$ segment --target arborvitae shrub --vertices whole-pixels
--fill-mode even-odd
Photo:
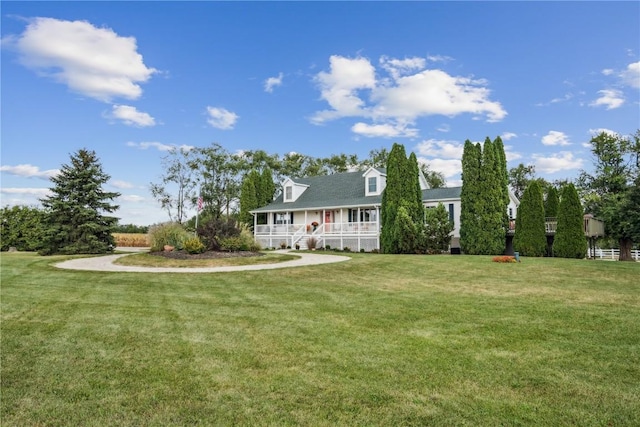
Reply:
[[[584,220],[583,207],[581,206],[578,194],[573,184],[568,184],[563,188],[557,216],[557,229],[554,238],[553,251],[553,255],[557,257],[582,259],[586,256],[587,248],[587,241],[583,230],[584,224]]]
[[[524,192],[523,197],[518,209],[514,239],[513,238],[514,249],[523,255],[536,257],[543,256],[546,250],[545,217],[541,187],[537,181],[533,181]]]

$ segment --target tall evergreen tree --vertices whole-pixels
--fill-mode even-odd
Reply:
[[[276,186],[273,179],[273,175],[271,170],[269,167],[265,167],[262,171],[260,178],[257,192],[257,196],[259,207],[265,206],[273,201],[273,198],[276,191]]]
[[[525,191],[518,209],[514,239],[513,240],[514,249],[523,255],[539,257],[544,255],[546,250],[545,217],[545,213],[543,203],[542,189],[537,181],[532,181]]]
[[[587,241],[583,231],[584,223],[583,209],[576,189],[571,182],[562,189],[557,219],[557,229],[554,237],[553,250],[554,256],[566,258],[576,258],[580,259],[585,257],[587,252]]]
[[[553,218],[557,217],[559,201],[559,197],[557,189],[553,186],[549,186],[547,192],[544,208],[545,208],[545,217],[549,218]]]
[[[498,174],[500,175],[501,179],[502,202],[503,208],[503,223],[505,230],[508,229],[509,220],[508,207],[510,201],[509,192],[509,173],[507,167],[507,160],[504,145],[502,139],[498,135],[493,143],[499,166]]]
[[[480,242],[479,237],[479,231],[482,227],[479,210],[480,190],[479,186],[481,166],[481,149],[480,144],[473,144],[470,140],[466,140],[464,146],[462,158],[462,177],[461,200],[460,227],[460,244],[463,252],[469,254],[478,254]]]
[[[416,253],[423,246],[424,228],[424,214],[422,202],[422,193],[420,188],[417,158],[413,153],[407,158],[404,146],[400,144],[394,144],[388,157],[386,170],[387,174],[386,186],[383,193],[381,211],[382,217],[381,248],[384,253]]]
[[[400,144],[394,143],[388,157],[386,170],[387,176],[385,189],[383,193],[381,209],[382,220],[381,241],[381,248],[383,253],[398,253],[400,249],[395,230],[396,218],[399,209],[401,205],[407,184],[404,180],[407,175],[406,171],[407,159],[404,146]]]
[[[257,190],[261,183],[261,175],[255,170],[253,170],[246,174],[243,178],[241,186],[239,220],[244,223],[250,226],[253,226],[253,217],[250,211],[259,207],[260,207],[258,191]]]
[[[500,171],[500,163],[498,159],[494,145],[490,139],[486,138],[483,146],[480,176],[480,191],[479,208],[481,226],[478,231],[479,235],[479,253],[488,255],[503,254],[506,244],[505,217],[506,207],[503,202],[503,184],[502,175]]]
[[[116,211],[119,207],[110,202],[121,194],[114,192],[105,192],[102,187],[111,178],[103,170],[96,153],[86,149],[81,149],[71,156],[71,164],[63,165],[59,174],[50,179],[55,186],[51,189],[52,194],[41,201],[47,213],[44,220],[45,230],[41,254],[95,254],[111,252],[116,245],[111,233],[117,224],[118,218],[104,215]]]
[[[407,193],[405,197],[409,203],[410,209],[410,214],[413,221],[418,225],[424,224],[424,209],[422,201],[422,191],[420,187],[419,174],[419,167],[416,155],[412,151],[407,161],[407,172],[408,174],[405,182],[409,185],[406,185]]]

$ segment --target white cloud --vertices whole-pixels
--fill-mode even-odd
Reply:
[[[614,74],[614,70],[612,69],[603,69],[602,72],[603,75],[608,76]]]
[[[428,55],[426,59],[430,62],[441,62],[445,63],[450,61],[454,59],[453,58],[448,56],[440,55]]]
[[[448,178],[455,177],[459,177],[461,170],[461,161],[458,159],[449,159],[433,158],[428,159],[424,157],[418,157],[418,162],[429,165],[429,169],[443,174],[447,180],[448,185],[455,185]]]
[[[374,109],[376,117],[392,117],[412,120],[420,116],[438,115],[453,116],[464,113],[468,113],[476,115],[486,115],[489,122],[496,122],[502,120],[507,113],[498,102],[493,102],[488,99],[490,91],[484,87],[486,82],[463,77],[454,77],[441,70],[425,70],[419,73],[397,79],[394,86],[376,88],[371,98],[376,104]]]
[[[574,158],[573,154],[570,152],[564,151],[547,157],[537,154],[533,154],[534,163],[536,167],[536,170],[545,173],[554,173],[559,171],[579,169],[583,166],[583,160]]]
[[[143,142],[139,143],[131,142],[127,142],[127,146],[132,147],[138,148],[144,150],[151,148],[155,148],[159,151],[172,151],[178,149],[182,151],[189,151],[195,148],[194,146],[186,145],[184,144],[179,146],[171,144],[165,144],[157,142]]]
[[[50,194],[50,189],[46,188],[0,188],[0,193],[7,194],[28,195],[42,197],[46,196]]]
[[[141,196],[135,195],[121,195],[119,198],[120,200],[128,202],[141,202],[145,201],[145,198]]]
[[[28,164],[23,164],[19,165],[13,166],[6,165],[4,166],[0,166],[0,171],[5,172],[9,174],[18,176],[31,178],[32,177],[44,179],[48,179],[56,175],[60,172],[58,169],[53,169],[41,171],[39,167]]]
[[[621,75],[624,83],[634,88],[640,88],[640,61],[627,65],[627,69],[622,72]]]
[[[609,135],[614,137],[619,135],[618,133],[612,130],[604,128],[598,128],[596,129],[589,129],[589,134],[592,136],[596,136],[602,133],[605,133]]]
[[[225,130],[229,129],[233,129],[239,117],[238,115],[223,108],[219,108],[207,106],[208,117],[207,121],[212,127]]]
[[[417,136],[417,129],[413,128],[407,128],[406,125],[389,123],[383,124],[377,124],[371,125],[359,122],[352,126],[351,130],[356,134],[368,137],[382,137],[386,138],[399,137],[413,137]]]
[[[429,139],[418,144],[415,148],[418,155],[433,157],[442,157],[448,159],[456,159],[460,162],[462,157],[464,145],[454,141],[449,141]]]
[[[316,75],[315,80],[321,91],[321,96],[330,106],[333,110],[326,110],[315,113],[311,120],[317,124],[330,120],[342,117],[357,116],[370,116],[364,109],[365,102],[358,97],[357,92],[364,89],[373,89],[376,83],[375,70],[367,58],[357,58],[353,59],[334,55],[330,57],[330,72],[321,72]]]
[[[436,130],[443,133],[446,133],[450,131],[450,125],[449,125],[445,123],[445,124],[440,125]]]
[[[626,101],[621,91],[613,89],[604,89],[597,92],[602,96],[597,99],[588,105],[595,107],[600,106],[606,106],[606,110],[614,109],[620,107]]]
[[[511,162],[511,161],[520,159],[522,156],[521,154],[513,151],[511,146],[505,146],[505,155],[507,162]]]
[[[403,59],[401,60],[384,56],[379,59],[381,67],[387,71],[392,76],[394,80],[397,80],[400,76],[408,74],[415,71],[424,69],[427,61],[423,58],[416,57]]]
[[[273,88],[277,86],[281,86],[282,84],[283,78],[283,74],[284,73],[280,72],[277,77],[269,77],[269,78],[265,80],[264,87],[266,92],[271,93],[273,92]]]
[[[114,187],[120,189],[129,189],[134,187],[134,185],[128,182],[120,180],[114,180],[109,183]]]
[[[507,141],[512,139],[518,136],[516,133],[510,132],[504,132],[501,137],[504,141]]]
[[[346,117],[356,117],[373,119],[376,123],[370,126],[380,130],[380,124],[395,123],[413,123],[419,117],[433,115],[442,115],[451,117],[465,113],[472,114],[479,118],[484,115],[489,122],[501,121],[507,114],[500,103],[489,99],[490,91],[486,88],[487,82],[482,79],[452,76],[441,70],[435,69],[425,69],[427,60],[417,57],[398,59],[383,56],[380,60],[380,68],[387,73],[389,77],[376,78],[376,69],[368,59],[360,57],[354,59],[335,55],[330,57],[330,71],[317,73],[315,80],[321,92],[321,98],[327,102],[331,109],[316,112],[311,118],[312,122],[318,124],[331,120]],[[363,130],[363,124],[359,123],[351,129],[355,131]]]
[[[38,17],[30,20],[24,32],[18,36],[12,36],[7,39],[9,45],[18,52],[22,64],[42,75],[49,76],[57,81],[66,85],[73,91],[106,102],[115,97],[138,99],[143,91],[139,84],[147,81],[157,70],[148,67],[144,64],[142,56],[137,51],[136,39],[132,37],[122,37],[109,28],[99,28],[86,21],[69,21]]]
[[[551,130],[547,135],[543,136],[541,141],[543,145],[550,146],[565,146],[571,144],[567,135],[562,132]]]
[[[126,125],[141,127],[151,127],[156,125],[155,119],[147,113],[138,111],[135,107],[124,105],[113,105],[110,117],[115,119],[122,120]]]

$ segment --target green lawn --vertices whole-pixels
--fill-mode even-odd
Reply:
[[[49,264],[64,258],[2,253],[1,258],[1,422],[2,426],[285,425],[329,426],[338,425],[441,425],[630,426],[640,424],[640,263],[524,258],[521,264],[499,264],[480,256],[399,256],[352,254],[352,261],[313,267],[239,273],[195,274],[100,273],[57,270]]]

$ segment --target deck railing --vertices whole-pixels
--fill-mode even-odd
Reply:
[[[600,220],[596,219],[589,215],[585,215],[584,218],[583,229],[586,237],[597,237],[604,236],[604,223]],[[555,234],[557,230],[557,218],[553,217],[545,217],[545,234]],[[516,221],[514,220],[510,220],[508,230],[509,234],[514,234]]]

